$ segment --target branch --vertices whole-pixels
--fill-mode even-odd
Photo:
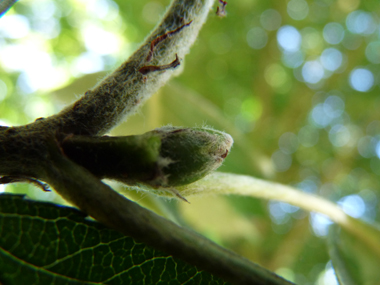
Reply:
[[[66,199],[97,220],[104,224],[155,248],[169,253],[179,258],[235,284],[291,284],[267,270],[256,265],[234,253],[220,247],[214,243],[190,230],[182,228],[167,220],[145,209],[117,193],[94,177],[89,171],[61,155],[54,155],[58,152],[52,150],[54,165],[49,169],[46,181],[51,185]]]
[[[9,175],[23,177],[27,176],[38,179],[44,176],[45,169],[49,167],[49,158],[46,154],[47,141],[54,139],[59,134],[99,135],[108,131],[127,115],[132,113],[164,84],[168,81],[173,74],[173,70],[164,70],[150,73],[143,75],[139,70],[147,65],[147,57],[153,52],[149,65],[164,66],[172,59],[176,57],[183,58],[195,40],[205,20],[214,0],[175,0],[169,8],[164,18],[142,45],[131,57],[110,75],[76,102],[59,113],[47,118],[41,118],[30,124],[18,127],[0,128],[0,156],[2,160],[0,164],[0,175]],[[161,35],[169,34],[165,39],[161,41]]]
[[[206,19],[214,0],[177,0],[172,3],[162,21],[134,54],[123,64],[94,88],[86,92],[82,98],[56,115],[37,122],[44,128],[58,129],[62,132],[67,133],[93,135],[100,135],[106,133],[122,119],[136,111],[139,106],[144,102],[173,76],[174,70],[167,70],[142,74],[140,70],[148,65],[164,66],[171,62],[177,55],[180,60],[188,53],[190,47],[196,39],[199,31]],[[150,61],[152,42],[158,42],[154,46],[154,57]],[[170,34],[163,40],[157,40],[161,35]]]
[[[90,166],[82,167],[80,161],[74,162],[74,155],[71,156],[67,148],[71,145],[80,144],[82,139],[77,135],[84,135],[91,141],[91,146],[96,149],[96,143],[110,140],[94,137],[108,131],[127,115],[133,112],[173,76],[173,69],[189,50],[206,18],[214,0],[174,0],[162,21],[137,51],[115,71],[77,101],[56,115],[43,119],[39,119],[29,125],[17,127],[0,128],[0,173],[6,183],[27,178],[31,181],[40,180],[47,182],[65,199],[99,221],[123,233],[180,258],[201,268],[237,284],[291,284],[270,272],[222,248],[191,231],[181,228],[132,202],[122,196],[100,181],[105,174],[97,172]],[[188,134],[182,129],[171,132],[166,129],[166,140],[159,141],[160,149],[153,148],[144,154],[162,157],[168,157],[172,160],[164,170],[171,174],[167,180],[161,179],[159,186],[181,185],[205,175],[204,168],[208,171],[221,163],[227,154],[232,141],[230,136],[210,130],[202,129],[203,135]],[[169,168],[177,161],[188,161],[193,158],[192,164],[185,165],[191,177],[181,174],[182,169],[177,167]],[[194,159],[193,152],[206,156],[206,160]],[[214,137],[215,146],[202,138]],[[177,143],[187,135],[189,144]],[[156,183],[146,179],[141,182],[151,185]],[[161,66],[159,69],[146,66]],[[175,57],[176,61],[169,64]],[[176,152],[174,146],[179,146]]]

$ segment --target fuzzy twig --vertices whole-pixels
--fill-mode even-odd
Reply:
[[[56,115],[38,122],[45,127],[59,129],[65,133],[93,135],[100,135],[106,133],[128,115],[134,113],[140,105],[144,102],[173,76],[173,70],[167,70],[147,73],[147,79],[140,71],[148,62],[147,57],[154,53],[154,57],[148,65],[164,66],[168,64],[169,60],[178,57],[177,63],[188,53],[190,47],[196,39],[199,31],[206,19],[214,0],[177,0],[172,3],[162,21],[134,54],[124,63],[95,87],[87,92],[82,98]],[[169,36],[161,38],[165,34]]]
[[[101,182],[102,172],[97,176],[69,154],[64,143],[80,143],[74,139],[80,135],[86,135],[88,140],[108,131],[127,115],[132,113],[164,84],[168,81],[173,74],[172,68],[183,58],[196,38],[201,27],[204,23],[214,0],[174,0],[162,21],[141,46],[128,60],[76,102],[56,115],[38,120],[28,125],[16,127],[0,127],[0,175],[6,183],[27,177],[31,182],[41,180],[46,182],[51,186],[65,199],[99,221],[123,233],[184,260],[236,284],[290,284],[290,283],[262,268],[226,250],[190,231],[181,228],[126,199]],[[202,164],[212,168],[225,158],[233,141],[228,135],[216,136],[224,140],[215,151],[203,145],[210,130],[202,130],[207,135],[200,140],[194,140],[189,144],[178,144],[185,151],[197,146],[201,154],[208,155],[210,159]],[[191,166],[192,177],[204,175],[196,166],[200,161],[186,151],[172,159],[171,145],[177,145],[170,137],[166,147],[163,139],[159,155],[171,158],[168,168],[178,160],[194,159],[186,167]],[[140,70],[145,66],[166,67],[144,74]],[[177,175],[179,180],[171,182],[177,185],[193,181],[183,181],[185,176]],[[180,137],[187,134],[182,130],[172,132],[173,137]],[[173,167],[170,174],[173,178],[178,169]],[[177,60],[170,66],[166,66],[173,58]],[[148,65],[147,56],[152,58]],[[158,154],[153,149],[153,156]],[[205,148],[207,153],[201,153]]]

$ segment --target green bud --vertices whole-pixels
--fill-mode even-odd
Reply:
[[[166,185],[161,186],[178,186],[188,184],[200,179],[220,166],[228,154],[233,143],[232,137],[225,133],[207,128],[185,128],[165,127],[152,132],[160,133],[162,137],[160,156],[170,162],[167,166],[163,168],[163,172],[167,177]]]
[[[61,149],[66,156],[78,164],[84,167],[101,179],[106,178],[117,180],[130,185],[144,184],[156,188],[184,185],[195,181],[203,177],[220,166],[227,155],[233,143],[232,137],[225,133],[206,128],[188,128],[164,127],[141,135],[120,137],[99,137],[75,135],[65,137],[60,142]]]

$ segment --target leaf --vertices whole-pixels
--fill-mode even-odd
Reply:
[[[366,244],[361,242],[354,236],[336,225],[330,227],[328,239],[329,254],[338,279],[341,285],[368,284],[377,284],[380,279],[380,272],[378,269],[380,262],[379,256]]]
[[[83,213],[73,208],[59,206],[44,202],[37,202],[24,199],[22,195],[1,194],[0,199],[0,281],[4,284],[77,284],[140,284],[228,284],[204,271],[200,271],[195,267],[171,256],[140,243],[136,243],[132,238],[124,236],[118,232],[107,228],[96,222],[87,219]]]
[[[347,259],[344,255],[344,251],[340,242],[339,235],[339,227],[336,225],[332,225],[329,230],[328,241],[329,254],[338,280],[341,285],[351,285],[355,284],[353,276],[353,272],[351,270],[352,263],[347,263]]]
[[[310,194],[289,186],[259,179],[249,176],[228,173],[214,172],[202,179],[193,183],[176,188],[182,196],[187,197],[192,195],[219,194],[234,194],[284,202],[285,202],[311,212],[317,212],[325,215],[349,232],[363,244],[366,244],[376,256],[380,259],[380,232],[378,224],[375,223],[369,224],[348,215],[338,206],[332,202],[316,195]]]

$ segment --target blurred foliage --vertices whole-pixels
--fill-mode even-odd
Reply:
[[[312,0],[271,1],[242,0],[228,2],[226,18],[219,18],[212,13],[185,62],[183,73],[162,89],[139,112],[114,130],[113,134],[138,134],[166,124],[190,126],[206,124],[229,132],[235,139],[234,148],[223,166],[222,171],[252,175],[295,186],[304,191],[317,194],[340,204],[347,213],[370,223],[379,222],[380,168],[380,100],[379,93],[380,67],[380,3],[373,0]],[[157,22],[170,0],[139,1],[85,0],[24,0],[17,3],[0,21],[0,123],[8,125],[25,124],[39,117],[51,115],[76,98],[131,54]],[[190,205],[178,202],[155,201],[171,210],[177,221],[188,224],[208,237],[299,284],[336,284],[325,240],[331,221],[319,215],[311,215],[295,207],[279,202],[266,202],[255,199],[230,196],[226,197],[201,197],[190,201]],[[61,202],[58,197],[24,185],[6,187],[6,192],[28,192],[32,198]],[[154,198],[139,194],[130,194],[141,202]]]

